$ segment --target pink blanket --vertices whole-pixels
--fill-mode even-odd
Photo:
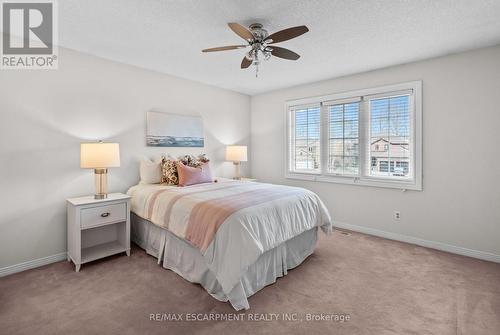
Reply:
[[[275,186],[267,188],[248,191],[235,195],[212,199],[201,202],[195,205],[189,217],[186,234],[186,240],[204,252],[210,244],[219,228],[226,220],[232,214],[242,209],[261,204],[269,201],[300,194],[302,190]]]

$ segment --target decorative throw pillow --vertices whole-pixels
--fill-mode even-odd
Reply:
[[[197,167],[191,167],[186,165],[179,161],[177,166],[179,179],[179,186],[183,187],[186,186],[198,184],[203,183],[209,183],[213,182],[213,180],[209,165],[208,163],[202,163]]]
[[[173,158],[169,156],[168,157],[164,157],[162,158],[161,167],[161,183],[164,184],[173,185],[177,185],[179,180],[178,181],[177,165],[178,161],[174,158]]]
[[[206,156],[206,154],[201,154],[197,156],[197,160],[202,163],[208,163],[210,161]]]
[[[140,163],[140,184],[157,184],[161,182],[162,176],[162,172],[161,161],[152,161],[148,159],[143,159]]]
[[[188,155],[181,156],[177,159],[176,159],[169,155],[167,156],[163,156],[161,166],[162,164],[162,172],[161,183],[171,185],[179,185],[179,177],[177,167],[178,163],[180,162],[186,166],[191,167],[198,167],[204,164],[209,162],[209,160],[204,153],[197,156],[192,155],[188,154]]]
[[[197,156],[196,156],[190,154],[182,156],[177,159],[184,164],[184,165],[192,167],[197,167],[204,163],[208,163],[209,161],[205,154],[201,154]]]
[[[197,158],[193,155],[188,154],[183,156],[178,157],[178,161],[183,163],[183,164],[187,166],[196,167],[197,165]]]

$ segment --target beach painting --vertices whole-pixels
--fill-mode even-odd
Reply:
[[[147,146],[158,147],[204,147],[204,139],[202,118],[199,116],[191,116],[151,111],[147,113],[147,121],[146,140]]]

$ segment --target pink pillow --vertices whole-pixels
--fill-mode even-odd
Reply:
[[[208,163],[201,164],[199,167],[190,167],[185,165],[181,162],[178,162],[177,168],[179,179],[179,186],[183,187],[186,186],[203,183],[209,183],[213,182],[211,171]]]

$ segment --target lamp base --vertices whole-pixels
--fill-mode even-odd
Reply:
[[[94,169],[95,177],[95,182],[96,194],[94,195],[94,199],[106,199],[107,197],[107,169],[105,168],[100,168],[98,169]]]
[[[109,196],[106,194],[95,194],[94,197],[94,199],[105,199]]]
[[[234,175],[233,180],[241,180],[240,171],[240,164],[241,166],[240,162],[236,161],[233,162],[233,163],[235,166],[235,177]]]

